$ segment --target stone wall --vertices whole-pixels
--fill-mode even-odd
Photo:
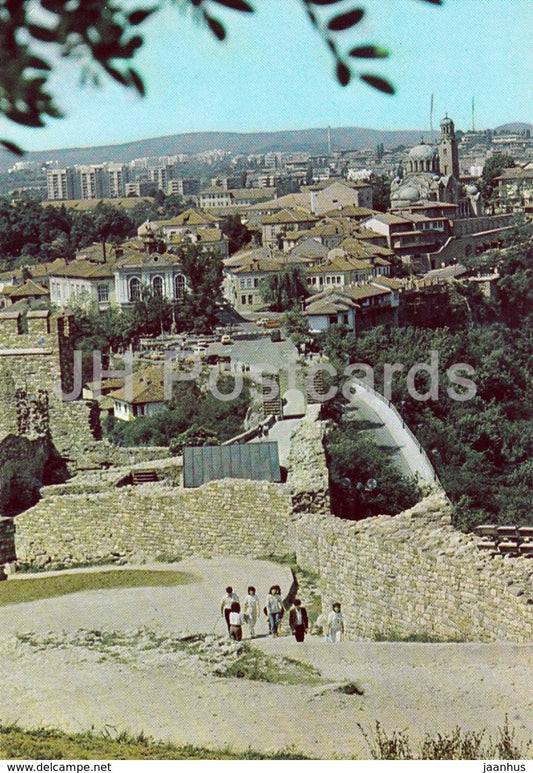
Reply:
[[[291,439],[291,446],[287,462],[288,472],[287,482],[291,491],[293,513],[330,513],[329,478],[323,444],[323,438],[325,430],[325,423],[318,420],[321,405],[309,405],[307,411],[306,416],[298,425]]]
[[[167,486],[160,483],[106,490],[98,494],[52,496],[43,498],[38,504],[16,518],[15,545],[18,562],[38,568],[91,562],[112,561],[120,557],[136,560],[164,555],[173,557],[206,556],[235,553],[250,556],[259,556],[273,553],[282,555],[288,551],[288,529],[290,521],[290,495],[285,486],[273,483],[238,480],[214,481],[198,489],[184,489]]]
[[[5,543],[15,545],[18,562],[40,568],[124,558],[133,561],[143,558],[235,554],[248,556],[281,555],[295,551],[299,567],[320,573],[324,608],[327,612],[335,599],[343,604],[349,638],[425,638],[430,640],[533,641],[533,561],[525,558],[491,558],[478,550],[476,538],[456,531],[451,524],[449,502],[437,493],[396,517],[381,516],[357,522],[339,520],[329,512],[327,471],[322,447],[323,425],[310,416],[300,424],[294,436],[287,484],[234,480],[215,481],[195,489],[183,489],[164,483],[103,489],[99,492],[68,494],[67,487],[42,499],[37,505],[15,518],[15,536],[6,534]],[[0,521],[0,550],[2,543],[2,529]]]
[[[451,525],[448,502],[439,494],[428,497],[411,509],[394,517],[380,516],[357,522],[344,521],[331,516],[302,515],[291,527],[291,540],[295,546],[298,565],[320,573],[324,611],[329,612],[333,601],[340,601],[347,621],[348,638],[494,641],[499,639],[517,642],[533,641],[533,561],[526,558],[490,557],[478,550],[476,537],[456,531]]]
[[[67,391],[71,388],[73,363],[68,319],[64,317],[51,317],[47,311],[29,311],[25,321],[27,331],[23,333],[21,312],[0,312],[0,364],[3,376],[0,388],[0,438],[18,432],[12,407],[12,390],[20,389],[29,394],[45,389],[48,394],[50,427],[56,447],[62,453],[81,445],[90,443],[95,440],[89,424],[90,403],[83,401],[62,401],[61,390]]]

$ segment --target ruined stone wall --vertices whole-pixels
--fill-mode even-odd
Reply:
[[[333,516],[328,509],[327,473],[322,448],[323,424],[309,418],[301,423],[294,437],[287,484],[233,480],[216,481],[195,489],[184,489],[161,483],[81,494],[52,494],[15,519],[14,541],[18,562],[40,567],[112,560],[123,557],[133,561],[156,556],[179,557],[231,554],[251,556],[295,552],[299,566],[319,573],[325,612],[336,599],[342,603],[349,638],[373,638],[492,641],[500,639],[517,642],[533,641],[533,561],[525,558],[491,558],[479,551],[476,538],[456,531],[451,524],[449,503],[441,494],[433,494],[408,511],[393,517],[381,516],[357,522],[343,521]]]
[[[288,472],[287,482],[291,490],[293,513],[330,513],[329,478],[323,444],[323,438],[325,430],[325,423],[318,420],[320,405],[309,405],[306,416],[299,424],[291,439],[291,446],[287,462]]]
[[[98,494],[52,496],[43,498],[38,504],[16,518],[15,545],[18,562],[38,568],[89,562],[112,561],[120,557],[136,560],[164,555],[172,557],[207,556],[226,554],[257,556],[273,553],[284,554],[288,549],[288,527],[290,520],[290,497],[286,487],[278,484],[237,480],[214,481],[198,489],[180,489],[159,483],[105,490]]]
[[[0,317],[0,363],[3,374],[9,376],[8,394],[0,387],[0,438],[17,432],[15,412],[9,406],[12,401],[11,391],[19,389],[30,395],[44,389],[48,394],[50,427],[56,447],[63,453],[77,445],[90,444],[94,439],[89,424],[90,403],[83,401],[64,402],[61,398],[60,389],[66,390],[71,381],[72,362],[67,358],[70,350],[68,323],[64,317],[51,317],[47,311],[29,311],[25,321],[27,331],[23,332],[21,312],[1,312]]]
[[[494,641],[499,639],[520,642],[533,642],[533,561],[527,558],[491,557],[479,551],[476,537],[456,531],[451,524],[447,500],[436,494],[425,499],[413,508],[394,517],[380,516],[357,522],[344,521],[331,516],[303,515],[292,525],[291,532],[299,565],[320,573],[324,612],[329,612],[334,601],[340,601],[347,623],[348,638]]]

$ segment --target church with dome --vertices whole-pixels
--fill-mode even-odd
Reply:
[[[437,147],[423,142],[411,149],[391,185],[391,210],[400,212],[415,209],[422,210],[426,207],[440,204],[456,206],[456,217],[462,218],[483,215],[481,196],[476,186],[472,185],[463,186],[460,181],[458,150],[454,124],[447,115],[440,123],[441,133]]]

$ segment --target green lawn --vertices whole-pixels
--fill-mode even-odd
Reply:
[[[102,590],[139,587],[170,586],[194,583],[199,579],[192,574],[182,572],[165,570],[124,569],[118,570],[81,572],[47,576],[40,575],[29,578],[19,578],[15,576],[6,581],[0,583],[0,606],[38,600],[66,595],[82,591],[93,590]]]

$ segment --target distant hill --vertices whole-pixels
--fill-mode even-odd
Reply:
[[[27,153],[25,159],[31,161],[57,160],[61,165],[88,164],[106,162],[126,162],[135,158],[181,154],[193,154],[217,148],[237,153],[250,154],[256,153],[261,154],[273,151],[324,153],[328,147],[327,128],[270,132],[245,133],[227,132],[202,132],[171,135],[134,141],[124,144],[77,148],[63,148]],[[384,131],[358,127],[331,128],[332,149],[354,149],[375,148],[379,142],[387,146],[408,145],[418,142],[423,133],[419,130]],[[16,159],[5,151],[0,151],[0,171],[9,168]]]
[[[499,132],[503,131],[510,132],[524,132],[528,130],[533,134],[533,124],[528,123],[514,122],[510,122],[497,127],[494,130],[494,132]]]
[[[252,154],[262,154],[272,151],[327,153],[328,143],[327,128],[325,128],[249,133],[225,132],[202,132],[177,134],[134,141],[124,144],[90,147],[54,149],[27,153],[25,159],[31,161],[58,161],[60,165],[91,164],[107,162],[128,162],[135,158],[182,154],[193,154],[217,148],[235,153]],[[389,131],[358,127],[331,127],[332,148],[344,150],[374,148],[381,142],[386,147],[417,144],[423,135],[427,139],[429,134],[428,130],[401,130]],[[5,171],[15,162],[15,157],[4,150],[0,150],[0,171]],[[533,129],[533,125],[522,123],[510,123],[497,127],[496,131]]]

